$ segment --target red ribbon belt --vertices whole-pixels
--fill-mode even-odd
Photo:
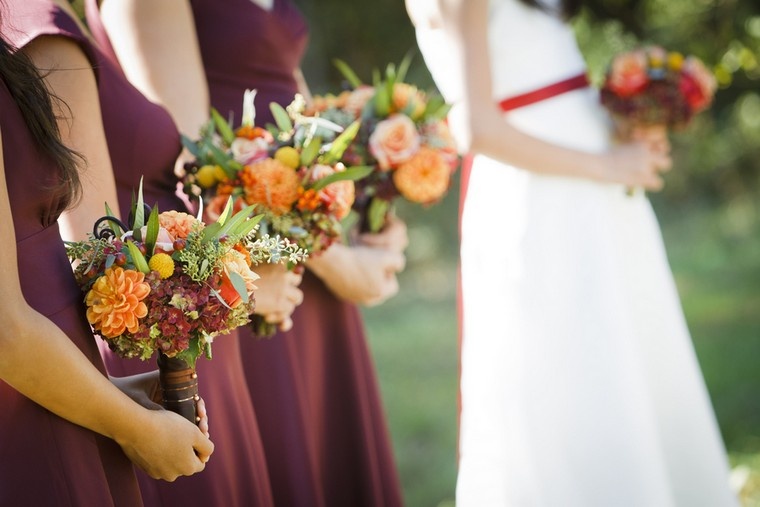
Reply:
[[[518,95],[507,98],[498,103],[500,109],[505,112],[536,103],[556,96],[571,91],[587,87],[589,83],[586,73],[582,73],[573,77]]]

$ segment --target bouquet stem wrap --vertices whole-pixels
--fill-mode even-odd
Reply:
[[[196,405],[199,399],[197,375],[194,368],[182,359],[174,357],[169,357],[162,353],[160,353],[157,361],[159,369],[159,380],[162,398],[162,404],[166,409],[174,412],[186,418],[194,424],[198,424]]]

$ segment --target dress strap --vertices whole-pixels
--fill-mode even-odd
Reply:
[[[572,77],[528,92],[503,99],[498,104],[502,111],[506,112],[551,98],[564,93],[589,86],[588,79],[585,72]]]

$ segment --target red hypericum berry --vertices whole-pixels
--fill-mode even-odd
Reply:
[[[221,243],[226,243],[228,239],[228,236],[226,235],[222,235],[219,239],[218,241]]]
[[[179,238],[174,240],[173,245],[174,250],[180,251],[184,249],[186,245],[186,240],[181,238]]]
[[[126,264],[127,258],[125,254],[121,252],[119,252],[115,254],[115,256],[114,263],[119,266],[123,266]]]
[[[147,250],[146,246],[142,243],[137,243],[137,242],[135,243],[138,249],[143,255],[147,255]]]

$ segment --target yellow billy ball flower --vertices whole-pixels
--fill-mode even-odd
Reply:
[[[222,182],[229,180],[229,178],[227,174],[221,166],[217,165],[215,166],[214,167],[214,176],[217,181]]]
[[[681,53],[675,52],[670,52],[668,55],[668,64],[670,68],[675,71],[680,71],[683,65],[684,57]]]
[[[151,270],[159,273],[162,280],[168,278],[174,273],[174,262],[170,255],[163,253],[160,253],[153,255],[149,261],[148,265]]]
[[[216,183],[217,179],[215,173],[215,166],[209,165],[205,165],[200,168],[196,174],[197,182],[202,188],[210,188]]]
[[[280,162],[286,166],[296,170],[300,165],[300,156],[298,152],[295,148],[288,146],[283,146],[276,151],[274,155],[274,159]]]

